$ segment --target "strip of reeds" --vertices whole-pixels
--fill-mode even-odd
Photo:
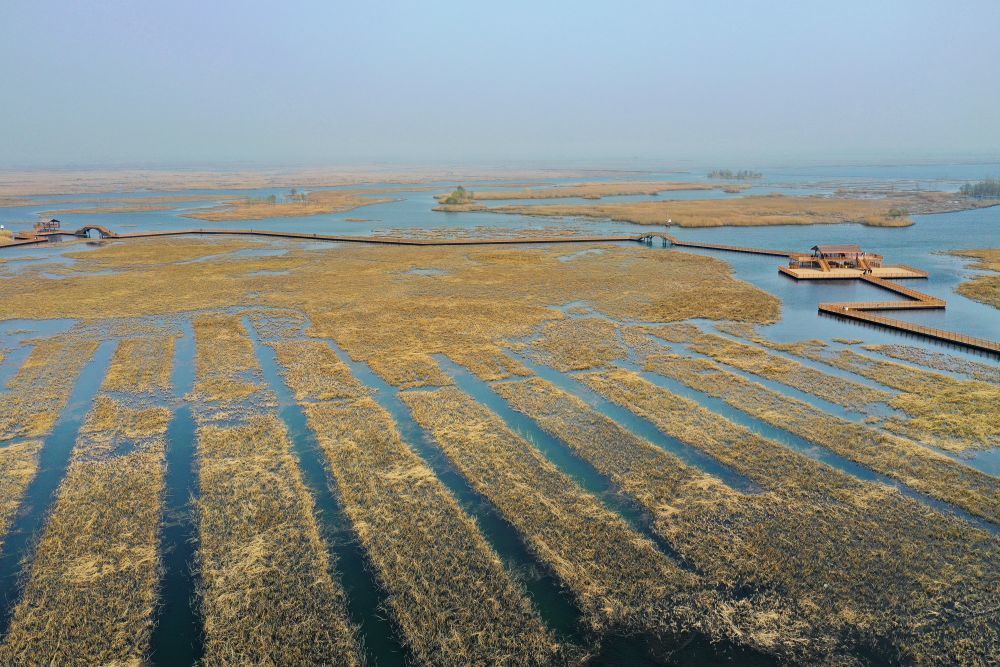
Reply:
[[[450,377],[441,370],[437,362],[429,354],[385,351],[367,358],[367,362],[373,370],[391,384],[402,389],[432,386],[445,386],[453,383]]]
[[[22,598],[15,609],[10,629],[0,649],[0,664],[125,664],[142,662],[148,651],[158,580],[158,532],[163,488],[165,435],[171,411],[154,407],[133,409],[102,395],[88,415],[72,454],[72,460],[32,562]]]
[[[417,421],[433,435],[448,457],[477,490],[490,499],[508,521],[517,528],[538,558],[552,569],[574,595],[591,628],[597,632],[608,630],[664,632],[689,628],[696,624],[699,582],[696,576],[678,567],[624,522],[547,461],[535,448],[507,428],[498,417],[456,388],[407,392],[402,395]]]
[[[913,346],[903,345],[872,345],[865,348],[894,358],[938,370],[949,371],[966,375],[974,379],[995,384],[1000,384],[1000,366],[985,364],[954,355]]]
[[[8,383],[8,389],[0,401],[0,442],[19,437],[38,437],[47,434],[53,427],[72,392],[77,378],[98,347],[98,342],[68,333],[37,341],[31,353],[18,372]]]
[[[646,361],[646,369],[675,379],[692,388],[723,400],[730,405],[774,426],[788,431],[932,496],[953,504],[995,523],[1000,523],[1000,481],[904,438],[884,433],[876,429],[840,418],[727,371],[707,360],[665,354],[648,357]]]
[[[676,500],[667,500],[659,510],[660,524],[677,550],[715,581],[775,591],[793,601],[814,634],[879,654],[893,661],[933,664],[980,664],[994,657],[1000,630],[988,617],[1000,602],[1000,552],[997,539],[959,520],[935,512],[887,487],[861,482],[778,444],[651,383],[631,371],[618,370],[581,375],[588,385],[614,402],[652,421],[664,432],[702,450],[764,486],[768,492],[751,496],[715,492],[719,484],[681,487]],[[640,466],[615,463],[616,452],[604,453],[590,445],[595,461],[603,456],[609,469],[642,475]],[[585,421],[576,416],[560,429],[584,451],[581,439],[571,434]],[[961,608],[954,607],[954,600],[964,600]]]
[[[313,499],[304,481],[283,422],[273,413],[274,394],[261,383],[261,369],[248,332],[238,315],[212,314],[193,319],[196,336],[196,396],[207,396],[211,403],[200,406],[197,455],[200,496],[197,503],[199,540],[199,597],[205,631],[205,664],[360,664],[363,660],[356,633],[347,615],[344,590],[336,577],[316,520]],[[199,386],[222,387],[243,382],[251,391],[204,391]],[[254,403],[246,404],[245,397],[252,396]]]
[[[958,452],[973,448],[989,448],[1000,446],[1000,412],[994,409],[1000,400],[1000,386],[985,379],[960,380],[927,370],[873,358],[851,350],[830,351],[823,341],[804,341],[793,343],[777,343],[757,334],[752,328],[738,323],[716,324],[720,330],[752,340],[760,345],[794,354],[852,372],[901,391],[889,404],[906,412],[910,419],[890,418],[884,422],[885,427],[923,443]],[[949,363],[940,359],[935,363]]]
[[[1000,445],[1000,386],[976,380],[960,380],[934,372],[894,362],[877,359],[849,350],[843,350],[829,355],[818,351],[808,353],[811,357],[839,368],[853,372],[902,391],[889,404],[904,411],[911,417],[907,420],[888,419],[885,427],[943,448],[960,451],[972,448],[992,448]]]
[[[839,377],[823,373],[806,365],[767,352],[757,347],[739,342],[691,328],[670,325],[665,327],[648,327],[644,331],[671,341],[687,342],[692,350],[739,369],[767,378],[851,409],[860,411],[877,402],[887,403],[894,396],[890,392],[879,390]]]
[[[107,391],[129,392],[138,394],[164,392],[171,390],[171,370],[174,356],[175,338],[171,336],[143,336],[122,340],[116,349],[112,363],[104,380],[103,389]]]
[[[259,365],[254,353],[253,346],[239,315],[219,314],[212,313],[195,317],[192,322],[198,343],[196,347],[196,375],[195,394],[200,400],[223,403],[242,400],[263,389],[264,385],[259,380]]]
[[[359,664],[363,662],[355,632],[346,614],[344,591],[331,574],[331,564],[315,519],[313,502],[294,459],[286,430],[278,418],[270,414],[253,415],[246,425],[234,427],[202,426],[198,432],[198,452],[200,497],[198,501],[200,597],[205,630],[204,664]]]
[[[472,520],[461,509],[430,469],[403,443],[390,415],[369,397],[344,403],[317,403],[305,405],[310,425],[317,435],[337,483],[339,494],[382,583],[389,593],[388,604],[419,664],[436,665],[479,664],[548,664],[556,660],[561,647],[541,621],[521,587],[509,575]]]
[[[351,375],[350,370],[327,344],[319,341],[305,340],[290,340],[271,344],[283,368],[283,373],[298,401],[322,401],[341,398],[360,398],[369,391]]]
[[[19,507],[25,491],[37,472],[38,466],[38,455],[42,445],[41,440],[31,440],[0,447],[0,546],[2,546],[4,538]]]

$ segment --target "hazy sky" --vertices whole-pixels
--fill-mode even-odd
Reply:
[[[0,0],[0,165],[34,165],[134,163],[171,165],[238,162],[331,164],[357,162],[609,162],[729,159],[732,166],[778,160],[907,158],[938,155],[1000,157],[1000,1],[680,2],[371,2],[76,1]]]

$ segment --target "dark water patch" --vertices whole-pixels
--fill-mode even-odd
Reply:
[[[162,571],[158,589],[159,597],[151,640],[151,660],[153,665],[191,665],[200,660],[204,649],[204,628],[197,604],[197,583],[195,570],[198,536],[194,504],[198,491],[198,478],[195,461],[196,425],[186,395],[194,388],[195,340],[190,320],[185,318],[181,324],[183,336],[176,340],[172,378],[174,391],[179,402],[175,410],[167,434],[164,510],[163,524],[160,534],[160,552]]]
[[[458,387],[502,419],[509,428],[534,446],[548,460],[586,491],[595,496],[611,511],[619,515],[635,530],[651,541],[680,564],[683,560],[668,542],[653,530],[653,520],[649,513],[590,463],[581,457],[566,443],[544,430],[530,417],[514,409],[488,384],[445,356],[439,354],[434,356],[444,371],[453,379]]]
[[[662,432],[655,424],[608,400],[575,378],[556,370],[538,363],[523,355],[508,350],[508,352],[537,375],[586,403],[593,409],[633,434],[654,444],[680,459],[684,463],[719,479],[732,488],[745,493],[760,493],[760,487],[750,479],[724,465],[714,458]]]
[[[387,617],[387,596],[376,580],[375,570],[362,546],[336,493],[336,483],[327,466],[319,443],[303,411],[283,378],[274,350],[262,342],[250,318],[246,316],[244,323],[251,336],[257,357],[262,367],[265,380],[278,397],[279,413],[287,428],[304,481],[314,500],[316,518],[331,558],[333,573],[341,581],[346,594],[347,611],[353,623],[358,627],[364,640],[363,647],[369,664],[381,666],[410,664],[413,660],[396,627]]]
[[[329,346],[361,382],[375,390],[374,399],[393,416],[403,439],[422,458],[469,516],[473,518],[481,532],[508,569],[524,587],[543,621],[564,641],[582,645],[588,640],[581,624],[582,613],[568,589],[564,588],[545,563],[536,558],[518,531],[487,498],[478,492],[456,468],[428,434],[413,418],[409,409],[401,399],[399,389],[389,384],[362,362],[354,361],[333,340],[326,340]]]
[[[879,473],[789,431],[772,425],[731,406],[723,400],[693,389],[676,380],[643,370],[631,364],[620,362],[619,366],[635,372],[651,383],[680,396],[687,398],[735,423],[739,424],[760,435],[861,481],[877,483],[892,487],[907,497],[922,503],[942,513],[956,516],[980,529],[995,535],[1000,534],[1000,526],[995,525],[962,509],[918,491],[886,475]]]
[[[23,503],[0,550],[0,636],[6,634],[28,570],[36,543],[57,497],[58,489],[65,475],[80,428],[106,374],[116,345],[116,341],[105,341],[100,344],[91,360],[85,365],[66,405],[52,431],[45,439],[38,459],[38,472],[28,486]]]

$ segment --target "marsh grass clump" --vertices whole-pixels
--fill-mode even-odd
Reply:
[[[304,406],[330,466],[343,504],[370,557],[380,581],[389,594],[388,604],[419,664],[433,665],[480,664],[550,664],[556,661],[562,649],[551,632],[547,630],[520,585],[513,580],[475,525],[422,460],[403,443],[389,414],[369,397],[340,403],[315,403]]]
[[[18,437],[36,437],[45,435],[51,430],[70,396],[77,378],[98,347],[98,342],[70,333],[36,341],[33,350],[15,376],[8,384],[8,389],[0,402],[0,442]]]
[[[239,403],[265,390],[258,362],[250,339],[239,315],[213,313],[194,317],[192,323],[196,336],[196,380],[194,394],[200,400],[224,405]]]
[[[22,442],[0,446],[0,548],[21,503],[23,495],[38,470],[38,455],[42,445],[41,440],[30,440]]]
[[[628,351],[617,337],[619,326],[607,319],[592,317],[590,318],[573,318],[553,321],[543,327],[539,337],[531,343],[530,354],[538,361],[562,371],[580,370],[609,365],[613,362],[627,357]]]
[[[647,358],[645,369],[675,379],[696,390],[721,399],[730,405],[776,427],[781,428],[934,497],[953,504],[992,522],[1000,522],[1000,481],[909,440],[832,415],[801,401],[774,391],[721,368],[711,361],[664,354]]]
[[[171,336],[145,336],[122,340],[116,349],[112,363],[104,380],[103,389],[107,391],[131,392],[138,394],[150,394],[169,391],[171,387],[171,373],[175,343],[175,338]]]
[[[234,427],[202,426],[198,433],[198,452],[200,497],[198,501],[200,601],[205,630],[204,664],[363,664],[355,631],[347,617],[343,589],[331,576],[331,564],[314,516],[315,507],[293,456],[286,430],[278,418],[268,413],[252,416],[246,425]]]
[[[551,568],[576,599],[591,630],[599,634],[605,631],[667,633],[691,629],[698,624],[700,585],[697,577],[663,555],[657,548],[551,464],[533,446],[509,430],[497,416],[455,388],[413,391],[401,395],[417,421],[433,435],[448,457],[477,490],[491,500],[507,520],[518,529],[535,556]]]
[[[935,512],[885,486],[863,482],[803,456],[653,384],[627,370],[588,373],[580,377],[598,393],[655,423],[662,431],[700,449],[765,487],[763,494],[734,494],[717,483],[697,480],[667,487],[657,517],[671,544],[707,576],[730,587],[773,591],[789,602],[815,637],[850,650],[882,656],[879,660],[920,664],[989,663],[995,655],[1000,629],[988,618],[1000,600],[1000,559],[997,538],[951,516]],[[630,474],[640,480],[646,466],[632,467]],[[610,461],[606,464],[624,472],[623,464]],[[954,607],[954,600],[964,600],[962,608]]]
[[[240,200],[227,202],[220,206],[185,213],[184,217],[210,221],[254,220],[273,218],[306,216],[350,211],[363,206],[390,202],[394,199],[370,197],[359,191],[337,190],[319,190],[306,193],[299,193],[293,189],[280,202],[276,195],[260,198],[247,198]]]
[[[323,401],[340,398],[360,398],[370,391],[358,382],[329,346],[321,341],[309,340],[283,340],[279,342],[269,343],[275,350],[279,361],[283,367],[286,380],[293,390],[298,401]]]
[[[956,289],[959,294],[1000,309],[1000,275],[996,275],[1000,270],[1000,248],[986,248],[982,249],[958,250],[952,251],[948,254],[976,259],[971,268],[991,272],[987,274],[975,277],[960,284]]]

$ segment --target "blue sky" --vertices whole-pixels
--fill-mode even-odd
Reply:
[[[667,164],[679,160],[757,164],[785,160],[854,160],[1000,156],[1000,1],[878,2],[403,2],[61,2],[5,0],[0,4],[0,155],[1,165],[138,164],[173,166],[251,162],[256,164],[433,163]]]

